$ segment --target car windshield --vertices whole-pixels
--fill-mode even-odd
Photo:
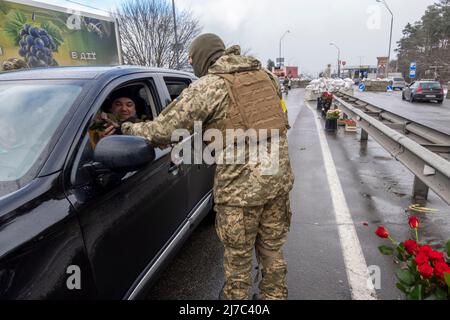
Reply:
[[[80,85],[68,84],[34,84],[0,83],[0,196],[7,183],[22,179],[39,160],[43,152],[60,124],[82,89]]]
[[[441,87],[440,83],[436,82],[423,82],[425,83],[421,83],[421,87],[426,90],[433,89],[440,89]]]

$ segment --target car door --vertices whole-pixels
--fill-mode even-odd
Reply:
[[[412,83],[405,89],[406,93],[405,92],[405,97],[408,101],[411,97],[412,91],[416,83],[414,82]]]
[[[141,170],[120,175],[109,172],[101,174],[93,173],[86,168],[92,161],[92,154],[87,127],[83,133],[79,151],[73,162],[68,197],[77,212],[84,237],[87,253],[89,257],[100,298],[115,299],[124,298],[145,275],[145,271],[160,255],[171,239],[186,221],[188,180],[185,172],[171,161],[170,149],[164,150],[156,149],[156,160]],[[153,111],[156,106],[161,104],[158,92],[160,88],[152,75],[135,81],[144,81],[147,85],[144,90],[148,93],[148,99],[154,104],[150,107]],[[117,83],[105,90],[106,96],[123,83]],[[97,110],[105,97],[104,95],[97,104],[92,107]]]
[[[203,142],[202,135],[194,135],[191,138],[191,151],[193,156],[189,165],[185,167],[188,173],[188,183],[189,187],[188,202],[188,207],[191,212],[203,199],[211,193],[213,185],[215,170],[215,166],[206,164],[202,160],[203,151],[206,146]],[[194,79],[182,74],[160,74],[160,80],[165,88],[166,100],[168,102],[174,100],[189,86]],[[199,153],[195,160],[194,156],[195,152]],[[196,149],[195,145],[199,146]]]

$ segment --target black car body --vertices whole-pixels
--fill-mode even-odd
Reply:
[[[118,136],[105,139],[99,156],[91,145],[88,129],[94,117],[101,109],[110,94],[118,88],[126,87],[136,92],[148,116],[155,117],[195,79],[191,74],[169,70],[134,67],[81,67],[40,69],[4,73],[0,75],[0,110],[9,122],[15,123],[8,146],[7,136],[0,139],[0,299],[134,299],[143,297],[146,290],[198,223],[211,210],[214,167],[206,165],[187,165],[182,162],[173,163],[170,150],[152,149],[152,161],[146,162],[138,153],[147,150],[143,138]],[[130,165],[117,172],[95,160],[114,159],[130,152]],[[130,167],[131,163],[137,164],[142,159],[139,168]]]
[[[420,101],[437,101],[438,103],[442,103],[444,99],[444,91],[442,85],[437,81],[416,81],[405,87],[402,94],[402,99],[407,100],[411,102]]]

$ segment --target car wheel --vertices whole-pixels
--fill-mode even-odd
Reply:
[[[404,93],[403,91],[402,96],[402,100],[406,100]]]
[[[412,103],[414,103],[415,102],[413,94],[411,94],[410,97],[409,101]]]
[[[442,104],[443,102],[443,100],[438,100],[437,102],[438,104]]]

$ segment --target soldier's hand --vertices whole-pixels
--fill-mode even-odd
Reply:
[[[158,145],[159,149],[164,150],[172,147],[172,145],[159,145],[159,147]]]

